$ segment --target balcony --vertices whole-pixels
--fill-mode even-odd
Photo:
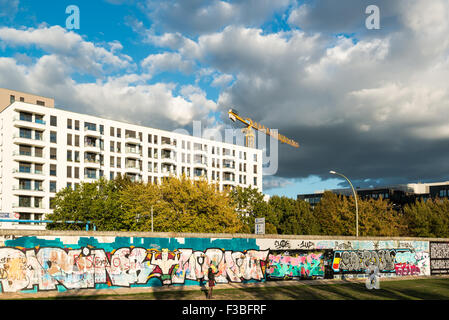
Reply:
[[[224,161],[222,165],[222,168],[223,172],[235,172],[235,166],[234,162],[228,162]]]
[[[13,177],[22,178],[39,179],[43,179],[46,177],[45,176],[42,170],[33,170],[30,168],[22,167],[20,168],[14,168],[13,171],[12,169]]]
[[[100,160],[93,158],[86,157],[88,158],[84,158],[84,165],[85,167],[98,168],[101,166]]]
[[[36,135],[25,133],[15,133],[13,136],[13,142],[16,144],[25,144],[35,146],[44,147],[45,143],[42,135]]]
[[[17,161],[32,162],[38,163],[42,163],[42,164],[46,162],[44,158],[44,155],[41,153],[36,154],[36,153],[21,151],[13,151],[13,160]]]
[[[141,143],[140,139],[136,136],[130,135],[125,135],[125,141],[126,143],[130,143],[140,145]]]
[[[126,172],[132,173],[136,174],[141,172],[140,166],[137,164],[129,163],[125,163],[125,166]]]
[[[91,142],[86,142],[85,140],[84,145],[84,149],[86,152],[99,153],[101,152],[100,145],[98,142],[93,143]]]
[[[32,196],[32,195],[45,192],[45,191],[41,186],[37,188],[35,186],[34,188],[30,186],[23,186],[18,185],[20,186],[13,186],[13,194],[28,195]]]
[[[102,132],[97,131],[96,128],[91,127],[87,126],[85,126],[84,129],[84,135],[87,136],[98,138],[100,138],[102,134],[100,133]]]
[[[136,148],[129,147],[125,147],[125,151],[126,157],[130,158],[134,158],[136,159],[141,157],[142,155],[140,150]]]
[[[44,120],[37,118],[34,117],[14,116],[13,121],[14,126],[18,128],[23,127],[34,129],[44,130],[46,127],[46,123]],[[34,122],[33,119],[33,118],[34,118]]]

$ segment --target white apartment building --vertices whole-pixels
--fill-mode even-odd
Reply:
[[[102,118],[68,111],[52,107],[14,100],[11,96],[11,103],[0,112],[0,202],[1,206],[0,229],[45,229],[45,224],[37,224],[2,222],[1,218],[29,220],[44,220],[46,214],[52,212],[52,201],[59,190],[68,187],[75,187],[81,182],[91,182],[102,177],[112,179],[119,174],[130,177],[134,181],[159,183],[163,177],[185,175],[192,178],[206,177],[208,181],[218,183],[221,190],[238,186],[246,187],[250,186],[255,187],[262,191],[262,151],[255,149],[201,138]]]

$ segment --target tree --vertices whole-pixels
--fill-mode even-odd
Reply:
[[[53,213],[47,216],[48,220],[61,221],[81,221],[84,222],[80,224],[52,223],[47,225],[47,229],[72,230],[81,230],[85,227],[83,223],[87,223],[87,221],[94,223],[98,231],[128,230],[129,226],[125,224],[122,217],[124,212],[119,201],[119,191],[123,189],[131,183],[128,179],[119,177],[114,180],[107,180],[102,178],[95,182],[91,183],[82,182],[76,189],[68,188],[63,189],[57,193],[54,202],[55,208]]]
[[[416,237],[449,237],[449,199],[430,199],[426,201],[422,199],[417,201],[413,204],[407,205],[404,208],[404,219],[408,227],[408,235]]]
[[[271,206],[264,200],[264,196],[258,189],[250,187],[245,188],[238,186],[230,192],[230,197],[236,208],[236,210],[240,219],[243,223],[243,232],[248,233],[255,233],[255,218],[265,218],[265,234],[277,234],[278,219]]]
[[[316,206],[313,212],[320,226],[320,233],[327,235],[339,235],[352,236],[356,234],[356,223],[355,204],[354,197],[346,197],[342,195],[337,195],[329,191],[326,191],[320,201]],[[359,215],[359,236],[399,236],[403,229],[401,225],[400,217],[399,213],[395,211],[389,201],[380,198],[376,200],[372,199],[365,200],[358,197]]]
[[[153,215],[154,231],[161,232],[193,232],[216,233],[232,233],[241,232],[243,225],[238,217],[227,193],[219,191],[217,185],[210,184],[205,180],[198,180],[194,181],[183,176],[179,178],[175,177],[164,179],[160,185],[144,184],[131,184],[121,192],[120,201],[124,209],[126,222],[138,231],[151,231],[150,211],[153,207]],[[135,219],[140,214],[139,222]]]

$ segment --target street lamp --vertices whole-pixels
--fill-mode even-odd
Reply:
[[[352,189],[355,201],[356,209],[356,236],[357,238],[359,234],[358,229],[358,205],[356,192],[351,182],[347,177],[340,173],[336,172],[332,170],[328,172],[331,174],[338,175],[342,177],[346,180],[347,180],[350,185]]]

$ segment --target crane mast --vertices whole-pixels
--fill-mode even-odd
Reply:
[[[284,136],[256,122],[249,118],[243,118],[239,115],[237,111],[231,108],[228,112],[230,119],[234,122],[239,121],[248,126],[241,131],[245,134],[245,146],[253,148],[255,147],[255,142],[253,129],[265,133],[265,134],[274,138],[278,140],[282,143],[288,144],[298,149],[299,144],[295,141]]]

